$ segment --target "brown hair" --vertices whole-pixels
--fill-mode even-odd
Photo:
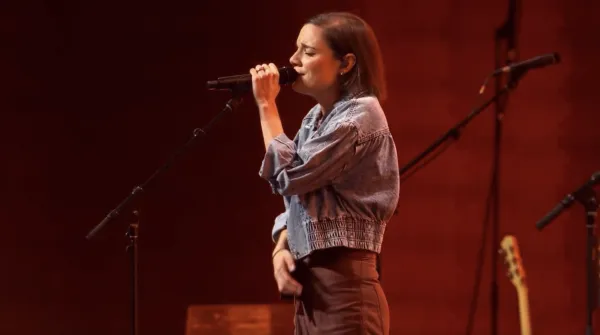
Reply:
[[[309,19],[306,23],[315,25],[322,28],[326,42],[333,52],[335,57],[341,60],[348,53],[354,54],[356,58],[356,63],[350,71],[341,77],[341,86],[343,93],[357,93],[365,90],[370,94],[374,95],[380,100],[385,100],[387,93],[382,56],[377,39],[371,27],[360,16],[345,12],[331,12],[317,15]]]

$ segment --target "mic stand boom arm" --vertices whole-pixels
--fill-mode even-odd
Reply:
[[[178,157],[182,155],[195,141],[200,135],[206,135],[208,131],[218,119],[222,118],[227,112],[232,112],[241,102],[241,97],[236,95],[229,100],[219,114],[218,114],[203,128],[198,128],[194,129],[193,134],[187,142],[181,147],[158,169],[141,185],[134,187],[133,191],[95,227],[90,231],[86,237],[87,239],[91,239],[105,225],[120,215],[121,211],[141,192],[145,190],[158,176],[172,165]]]
[[[491,104],[499,99],[517,86],[517,82],[526,71],[514,71],[510,80],[503,88],[498,91],[490,98],[481,105],[471,111],[469,115],[455,125],[443,135],[434,141],[431,145],[401,168],[400,173],[401,178],[410,170],[429,155],[450,139],[457,140],[460,136],[460,131],[465,127],[478,115],[483,111]]]

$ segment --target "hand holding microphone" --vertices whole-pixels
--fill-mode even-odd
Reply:
[[[255,67],[250,69],[250,73],[252,77],[253,92],[257,105],[261,105],[265,104],[274,103],[276,98],[280,91],[279,77],[279,72],[276,66],[272,63],[268,64],[260,64]]]

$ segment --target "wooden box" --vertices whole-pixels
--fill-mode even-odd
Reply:
[[[228,305],[192,305],[188,307],[186,325],[186,335],[231,335],[235,334],[244,335],[274,335],[293,334],[293,304],[250,304]]]

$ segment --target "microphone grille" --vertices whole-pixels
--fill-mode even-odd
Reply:
[[[280,77],[280,84],[285,85],[291,84],[295,82],[297,78],[298,74],[293,68],[287,67],[283,67],[279,69],[278,69]]]

